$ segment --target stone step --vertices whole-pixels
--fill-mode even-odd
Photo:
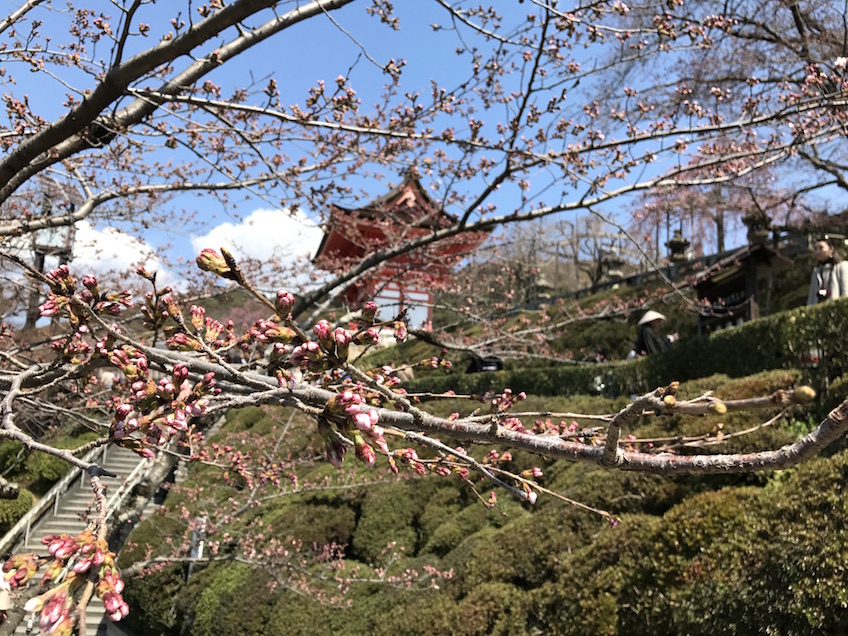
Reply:
[[[80,518],[81,513],[88,511],[93,513],[93,496],[86,478],[82,476],[61,497],[53,512],[48,512],[36,526],[31,529],[25,545],[18,544],[15,552],[34,552],[46,555],[46,546],[40,541],[43,537],[53,534],[75,534],[86,528],[88,522]],[[98,462],[101,467],[117,474],[118,478],[104,477],[103,481],[107,486],[107,495],[116,492],[128,475],[135,469],[143,459],[131,451],[115,448],[109,448],[105,459]],[[90,602],[86,614],[86,622],[85,629],[79,631],[86,636],[105,636],[116,631],[114,626],[110,629],[111,622],[104,617],[105,609],[101,600],[95,596]],[[27,618],[17,627],[15,634],[38,634],[38,615],[33,619],[33,629],[27,633]],[[145,509],[145,514],[153,514],[158,506],[151,503],[149,513]]]

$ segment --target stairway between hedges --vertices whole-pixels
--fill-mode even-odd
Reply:
[[[23,528],[16,542],[7,547],[13,553],[34,552],[46,555],[46,548],[41,542],[45,536],[64,533],[76,534],[84,530],[88,524],[86,519],[94,500],[87,475],[75,470],[75,480],[64,489],[59,487],[60,492],[52,491],[44,496],[53,500],[53,507],[30,525],[29,529]],[[132,452],[116,446],[110,446],[97,461],[101,467],[118,475],[118,478],[102,477],[107,487],[107,493],[114,507],[119,507],[121,495],[126,496],[133,489],[127,480],[132,476],[133,483],[144,474],[149,463]],[[85,629],[78,632],[87,636],[102,636],[121,633],[105,616],[105,609],[101,600],[94,594],[87,608]],[[38,616],[26,615],[14,634],[38,634]]]

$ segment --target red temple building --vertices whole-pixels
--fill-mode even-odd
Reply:
[[[341,272],[358,263],[375,251],[403,245],[414,239],[455,224],[457,220],[437,204],[415,177],[407,176],[400,185],[361,208],[350,209],[332,204],[323,239],[313,260],[319,268],[333,272]],[[488,232],[476,232],[447,238],[397,256],[389,260],[349,286],[341,294],[341,300],[353,310],[359,309],[365,301],[374,300],[381,309],[381,317],[385,319],[407,308],[409,324],[415,328],[432,319],[433,289],[447,281],[454,266],[466,255],[478,247],[488,236]]]

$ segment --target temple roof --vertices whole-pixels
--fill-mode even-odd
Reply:
[[[793,261],[776,248],[763,243],[756,243],[747,245],[723,257],[704,270],[694,276],[693,284],[695,288],[703,290],[707,284],[721,284],[725,281],[741,274],[746,268],[749,261],[754,260],[762,264],[767,269],[777,272],[793,265]]]
[[[343,227],[349,227],[349,219],[382,221],[393,221],[409,227],[424,229],[437,229],[451,224],[457,220],[442,209],[423,187],[417,178],[407,173],[402,182],[385,194],[358,208],[347,208],[331,203],[330,210],[331,217],[326,225],[324,235],[314,258],[319,259],[331,245],[330,237]]]
[[[438,227],[437,220],[448,221],[455,221],[455,218],[443,210],[424,188],[416,177],[407,174],[402,182],[385,194],[373,200],[369,203],[359,208],[347,208],[333,204],[332,208],[342,213],[355,214],[362,218],[377,218],[390,216],[402,222],[419,227]],[[419,225],[416,221],[424,221]]]

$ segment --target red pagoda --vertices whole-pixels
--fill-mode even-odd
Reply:
[[[456,223],[456,219],[441,208],[423,188],[417,178],[407,175],[401,184],[361,208],[350,209],[332,204],[323,239],[313,260],[318,267],[327,271],[340,272],[358,263],[375,251],[398,246]],[[345,289],[340,298],[352,309],[358,309],[365,301],[374,300],[382,309],[381,316],[385,318],[407,309],[409,325],[416,327],[431,321],[433,297],[431,290],[447,281],[453,267],[467,254],[478,247],[489,234],[485,232],[475,232],[441,240],[391,259]]]

